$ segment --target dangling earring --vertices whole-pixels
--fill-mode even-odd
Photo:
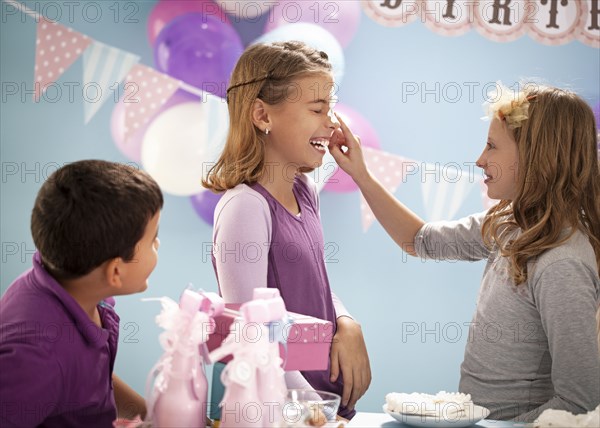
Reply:
[[[266,135],[269,135],[270,131],[268,128],[266,129],[264,130],[266,131],[264,131]]]

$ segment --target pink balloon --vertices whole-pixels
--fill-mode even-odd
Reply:
[[[215,2],[208,0],[160,0],[150,13],[147,24],[148,38],[151,45],[154,46],[154,42],[161,30],[171,21],[175,18],[181,15],[192,12],[199,13],[218,19],[225,23],[229,23],[228,17],[219,6]]]
[[[126,141],[125,138],[125,113],[124,98],[121,98],[113,110],[111,121],[111,135],[118,149],[129,159],[141,165],[141,149],[143,140],[147,129],[152,122],[152,119],[143,127],[136,132]],[[154,116],[155,117],[171,107],[185,102],[198,101],[199,97],[182,90],[177,90],[157,112]]]
[[[316,24],[322,27],[331,33],[339,42],[342,47],[346,47],[354,37],[360,23],[361,15],[361,7],[359,1],[350,1],[344,0],[340,1],[320,0],[307,1],[287,0],[278,1],[271,11],[263,33],[267,33],[283,25],[302,22]]]
[[[369,122],[362,116],[351,108],[341,104],[337,104],[334,111],[341,116],[344,121],[355,135],[359,136],[363,147],[368,147],[376,149],[380,149],[379,138],[375,130]],[[325,185],[323,190],[335,192],[352,192],[358,190],[358,187],[350,176],[339,168],[329,179]]]

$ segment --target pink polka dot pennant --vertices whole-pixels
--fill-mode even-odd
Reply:
[[[38,101],[48,86],[57,81],[60,77],[83,53],[92,41],[88,36],[77,32],[72,29],[55,22],[43,18],[38,21],[37,28],[35,78],[34,86],[35,90],[34,95],[34,99]]]
[[[147,123],[159,110],[180,86],[180,81],[172,78],[149,67],[138,64],[132,68],[127,76],[125,81],[123,101],[125,116],[124,139],[126,141]]]
[[[390,193],[394,193],[405,178],[408,169],[406,165],[415,162],[403,157],[367,147],[363,147],[363,151],[366,164],[371,172]],[[375,220],[375,216],[361,193],[361,212],[363,232],[367,231]]]

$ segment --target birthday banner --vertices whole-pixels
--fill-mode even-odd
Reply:
[[[430,30],[444,36],[459,36],[473,29],[488,39],[498,42],[511,42],[526,34],[537,42],[548,45],[562,45],[575,40],[596,48],[600,48],[600,0],[362,0],[362,6],[365,14],[378,23],[385,26],[396,27],[407,25],[417,21],[424,23]]]

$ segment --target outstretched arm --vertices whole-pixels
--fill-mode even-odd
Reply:
[[[399,201],[380,184],[370,173],[365,163],[359,139],[355,136],[341,118],[336,115],[341,125],[340,129],[336,130],[329,147],[330,152],[340,167],[353,178],[377,219],[392,239],[407,253],[414,256],[414,238],[419,229],[424,225],[424,221]],[[347,148],[346,152],[342,151],[342,147]]]

